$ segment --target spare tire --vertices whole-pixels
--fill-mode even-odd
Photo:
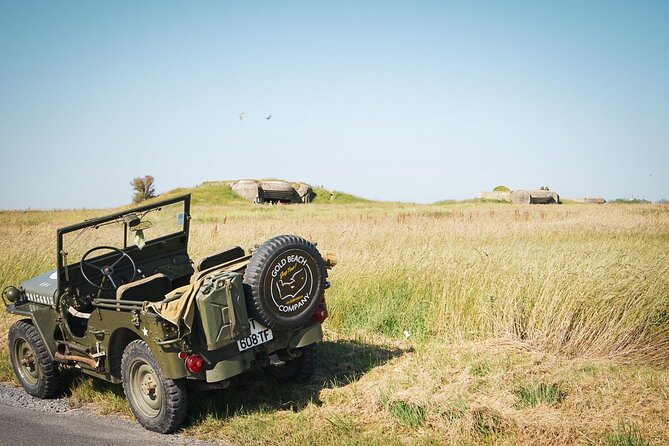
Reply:
[[[252,256],[246,269],[243,280],[249,313],[260,322],[270,328],[287,330],[299,327],[309,320],[320,303],[324,293],[327,274],[323,259],[314,245],[301,237],[290,235],[281,235],[268,240],[257,249]]]

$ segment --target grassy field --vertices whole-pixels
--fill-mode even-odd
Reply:
[[[182,434],[205,439],[225,439],[237,444],[305,445],[430,444],[546,444],[638,445],[669,444],[669,205],[603,205],[520,206],[486,203],[450,203],[427,205],[346,201],[346,205],[328,201],[305,206],[254,206],[232,199],[213,206],[202,190],[194,199],[191,244],[193,258],[229,245],[251,246],[277,234],[294,233],[318,242],[319,250],[337,252],[340,263],[331,273],[326,341],[320,345],[321,365],[315,380],[308,385],[281,385],[257,372],[235,379],[228,390],[192,396],[190,414]],[[55,265],[55,228],[106,211],[0,212],[0,284],[16,284]],[[71,372],[68,395],[72,404],[91,404],[104,413],[131,414],[120,390]],[[0,348],[0,380],[14,382],[4,343]],[[5,313],[0,316],[0,335],[5,336],[13,318]]]

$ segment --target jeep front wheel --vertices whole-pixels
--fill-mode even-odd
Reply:
[[[187,392],[184,379],[174,380],[164,377],[156,360],[147,344],[141,340],[136,340],[128,344],[123,354],[121,363],[123,388],[134,415],[140,424],[149,430],[161,433],[171,433],[180,427],[186,417],[187,407]]]
[[[46,346],[36,328],[26,321],[18,321],[11,326],[8,336],[10,351],[10,357],[13,369],[20,382],[28,394],[40,398],[47,398],[53,395],[59,388],[58,364],[51,359]]]

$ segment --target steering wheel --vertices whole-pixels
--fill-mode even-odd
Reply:
[[[118,285],[114,279],[114,275],[116,270],[116,266],[124,259],[132,265],[132,276],[129,281],[134,280],[137,270],[133,259],[126,253],[120,249],[109,246],[98,246],[87,251],[83,256],[80,262],[80,268],[82,275],[87,282],[98,289],[108,291],[113,291],[117,289]],[[110,259],[104,261],[106,262],[110,262],[112,263],[101,267],[86,260],[94,253],[101,250],[110,250],[117,254]],[[88,268],[96,270],[102,274],[102,279],[99,285],[95,284],[86,274],[84,266]],[[111,283],[111,287],[105,287],[104,284],[106,279]]]

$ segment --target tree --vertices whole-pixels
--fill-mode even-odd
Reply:
[[[133,203],[139,203],[147,199],[155,197],[154,177],[147,175],[143,177],[137,177],[133,179],[130,183],[134,192],[133,197]]]

